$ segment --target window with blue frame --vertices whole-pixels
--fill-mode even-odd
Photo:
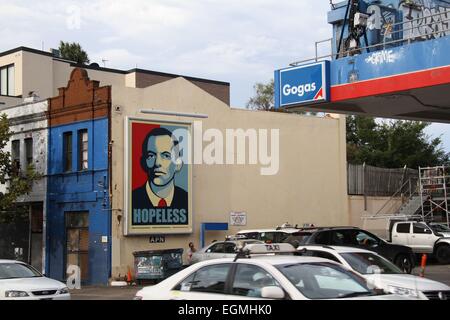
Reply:
[[[72,152],[73,154],[72,147],[73,147],[72,140],[72,132],[65,132],[63,135],[63,162],[64,172],[68,172],[73,170],[72,162]]]
[[[88,133],[87,129],[83,129],[78,131],[78,170],[80,171],[87,170],[88,168]]]

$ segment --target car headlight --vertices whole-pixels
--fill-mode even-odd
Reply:
[[[69,289],[66,287],[61,289],[57,292],[60,294],[68,294],[69,293]]]
[[[27,292],[21,291],[6,291],[5,293],[5,297],[12,298],[23,297],[25,297],[29,296]]]
[[[416,290],[402,287],[390,286],[388,286],[388,291],[391,293],[399,295],[403,295],[415,297],[418,297],[418,294]]]

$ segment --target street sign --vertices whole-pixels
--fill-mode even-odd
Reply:
[[[330,84],[329,77],[329,60],[316,63],[288,68],[275,71],[275,107],[278,108],[294,105],[309,104],[329,101],[329,88]]]

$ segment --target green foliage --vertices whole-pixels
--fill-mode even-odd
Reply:
[[[425,134],[424,129],[430,125],[430,123],[414,121],[395,120],[378,122],[374,118],[359,116],[347,116],[347,158],[350,163],[365,163],[369,165],[388,168],[396,168],[406,166],[410,168],[415,168],[429,166],[448,165],[450,154],[445,152],[441,147],[441,137],[431,139]]]
[[[261,83],[256,83],[254,86],[255,92],[255,96],[250,98],[247,104],[247,109],[264,110],[266,111],[274,109],[274,81],[272,78],[267,84]]]
[[[62,58],[73,61],[77,62],[79,64],[89,64],[90,60],[87,53],[86,53],[78,43],[72,43],[61,41],[60,42],[59,50]]]
[[[275,111],[274,106],[274,80],[272,79],[267,83],[256,83],[254,86],[255,96],[250,98],[246,105],[247,109],[261,110],[268,111]],[[290,111],[289,112],[299,114],[316,115],[316,112],[298,111]],[[283,108],[282,110],[279,112],[284,112]]]
[[[2,114],[0,117],[0,184],[6,184],[7,188],[6,193],[0,193],[0,223],[9,223],[18,219],[23,219],[22,215],[27,214],[21,208],[23,206],[17,206],[16,202],[18,198],[30,192],[35,181],[41,178],[41,174],[37,173],[31,165],[23,171],[13,165],[10,153],[4,149],[12,134],[10,130],[9,123],[6,115]]]

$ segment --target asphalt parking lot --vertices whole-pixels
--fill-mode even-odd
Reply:
[[[79,290],[71,290],[72,300],[132,300],[135,294],[143,286],[129,286],[125,287],[84,287]],[[425,277],[431,279],[444,283],[450,286],[450,265],[428,265],[425,271]],[[419,275],[420,273],[420,268],[415,268],[412,274]]]
[[[128,286],[126,287],[83,287],[78,290],[71,290],[72,300],[132,300],[136,293],[142,287],[138,286]]]

